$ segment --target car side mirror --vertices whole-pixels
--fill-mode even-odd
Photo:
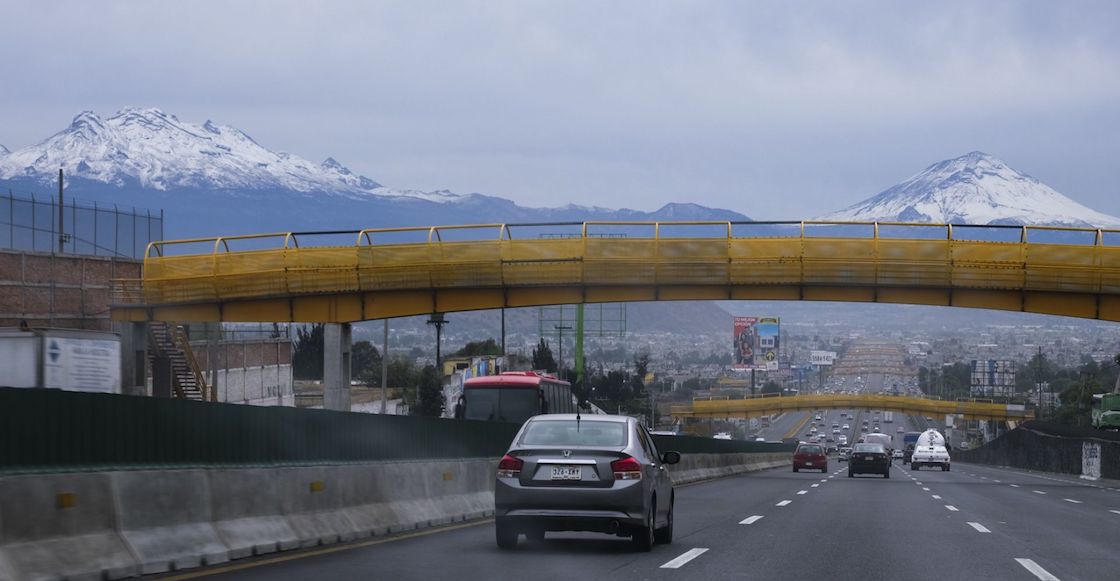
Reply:
[[[663,453],[661,459],[664,464],[676,464],[680,462],[681,456],[680,452],[674,451],[668,451]]]

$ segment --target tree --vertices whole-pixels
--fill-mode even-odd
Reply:
[[[352,374],[354,378],[368,385],[380,384],[382,358],[378,350],[371,342],[363,340],[353,344],[351,348],[351,358]]]
[[[762,394],[774,394],[781,393],[782,389],[780,385],[771,379],[770,381],[768,381],[762,386],[761,391]]]
[[[442,417],[445,405],[439,374],[434,365],[427,365],[419,372],[419,393],[420,399],[418,412],[420,416],[433,417]]]
[[[532,356],[532,363],[533,369],[540,370],[553,373],[557,370],[558,366],[547,341],[542,338],[537,346],[533,349]]]
[[[297,337],[292,358],[293,375],[295,379],[319,380],[323,379],[324,357],[324,334],[325,324],[313,324],[309,330],[305,327],[297,328]]]
[[[493,338],[489,338],[483,341],[476,341],[468,342],[465,346],[454,353],[453,356],[460,357],[472,357],[488,355],[497,356],[502,355],[501,345],[500,347]]]

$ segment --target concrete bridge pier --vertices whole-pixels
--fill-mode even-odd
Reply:
[[[327,323],[324,329],[324,409],[342,411],[350,411],[351,407],[351,325],[347,323]]]

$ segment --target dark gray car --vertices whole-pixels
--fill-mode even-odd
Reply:
[[[674,492],[667,465],[679,462],[680,454],[673,451],[659,453],[647,430],[634,419],[626,416],[558,414],[532,416],[520,429],[497,471],[495,495],[495,520],[497,545],[503,548],[514,548],[521,533],[532,539],[542,539],[546,531],[589,531],[632,537],[637,550],[649,551],[655,542],[668,543],[672,542]]]

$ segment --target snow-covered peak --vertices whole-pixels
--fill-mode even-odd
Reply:
[[[1063,195],[1040,181],[1009,166],[1000,159],[980,151],[974,151],[961,156],[933,164],[921,172],[867,200],[823,217],[828,220],[859,221],[890,221],[969,224],[1025,224],[1091,227],[1120,225],[1120,219],[1088,208]]]
[[[180,188],[254,190],[285,190],[362,196],[380,188],[380,184],[363,176],[359,176],[332,159],[330,164],[316,164],[298,156],[270,151],[238,129],[208,121],[201,125],[187,123],[157,108],[133,108],[129,107],[105,119],[90,110],[79,113],[67,128],[38,144],[6,153],[0,160],[0,179],[21,178],[52,178],[60,167],[70,175],[117,186],[139,183],[140,187],[162,190]]]

